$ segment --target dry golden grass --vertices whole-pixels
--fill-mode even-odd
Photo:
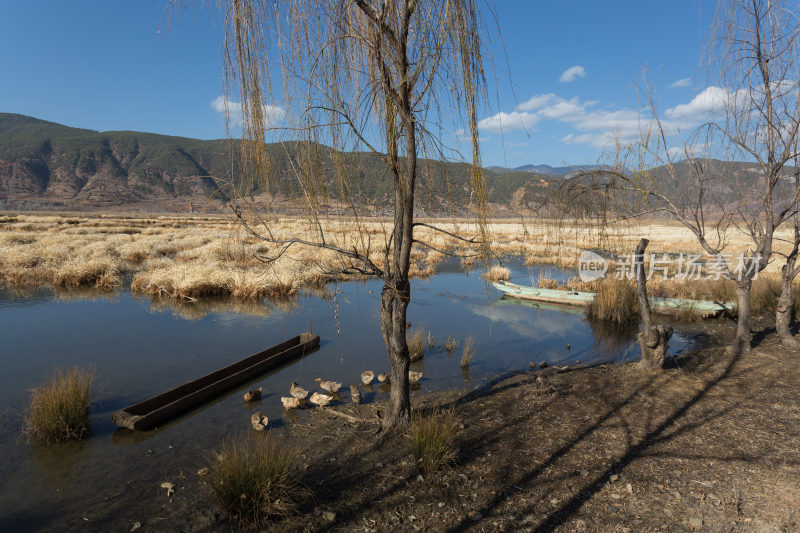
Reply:
[[[23,433],[27,438],[47,443],[53,443],[81,439],[89,432],[90,426],[89,412],[91,388],[94,378],[94,372],[76,367],[66,371],[58,370],[49,378],[44,385],[31,391],[31,402],[24,414]]]
[[[462,355],[460,362],[460,367],[463,369],[468,369],[474,355],[474,339],[472,336],[468,336],[465,340]]]
[[[629,280],[618,280],[612,277],[597,285],[594,299],[587,308],[587,314],[590,318],[603,321],[622,326],[637,323],[639,316],[637,289],[635,283]]]
[[[410,361],[417,361],[423,359],[426,342],[425,339],[425,334],[423,329],[416,329],[407,339]]]
[[[510,280],[510,276],[511,274],[510,269],[497,265],[492,265],[483,275],[484,278],[491,282],[504,281]]]
[[[456,458],[456,439],[458,428],[458,422],[452,409],[444,410],[436,407],[430,414],[414,414],[410,430],[411,450],[421,470],[429,473],[440,469],[454,462]]]
[[[296,452],[274,441],[268,437],[255,439],[242,435],[225,443],[219,452],[210,458],[208,478],[208,486],[215,500],[233,520],[244,524],[263,526],[272,519],[293,513],[304,499],[310,496],[309,491],[300,484],[296,467]]]
[[[266,265],[255,256],[274,256],[280,247],[251,237],[231,216],[201,216],[167,215],[161,216],[20,214],[0,216],[0,281],[12,286],[43,285],[108,289],[120,286],[127,274],[132,280],[131,291],[182,299],[219,296],[252,299],[291,297],[300,290],[321,287],[329,283],[359,276],[337,274],[345,265],[336,253],[297,245],[277,260]],[[552,264],[575,269],[578,254],[585,249],[602,249],[610,253],[630,254],[641,236],[651,240],[648,252],[699,253],[699,247],[691,233],[671,221],[642,221],[603,228],[573,221],[534,220],[530,221],[492,221],[488,228],[494,256],[519,256],[528,264]],[[334,217],[320,221],[328,242],[345,249],[365,251],[376,265],[383,266],[382,248],[388,243],[392,223],[382,219],[352,220]],[[319,228],[300,218],[270,218],[270,229],[277,238],[295,237],[318,241]],[[412,250],[411,276],[427,277],[435,273],[445,254],[421,245]],[[444,234],[422,226],[415,229],[415,238],[437,249],[464,254],[477,252]],[[435,223],[444,229],[471,238],[480,235],[475,223],[446,219]],[[735,254],[748,248],[744,234],[729,234],[727,252]],[[506,269],[494,266],[484,274],[490,279],[507,279]],[[477,267],[476,256],[462,258],[464,268]],[[697,291],[702,282],[682,283],[688,291]],[[780,261],[772,261],[767,271],[774,273],[780,270]]]

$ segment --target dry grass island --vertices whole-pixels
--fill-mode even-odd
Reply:
[[[273,263],[265,264],[256,257],[275,255],[280,247],[249,236],[233,216],[78,214],[25,214],[0,214],[0,281],[12,287],[36,286],[118,288],[128,276],[132,292],[181,299],[194,299],[210,296],[228,296],[241,300],[279,299],[348,278],[337,272],[342,266],[336,252],[296,246]],[[621,224],[609,227],[567,221],[535,220],[493,220],[489,226],[492,254],[500,260],[513,256],[522,258],[526,264],[550,264],[575,269],[578,255],[585,249],[600,249],[611,253],[630,254],[641,236],[650,239],[649,253],[702,253],[692,234],[676,223],[663,220]],[[333,217],[322,221],[327,240],[343,248],[362,247],[368,238],[373,245],[369,255],[376,264],[382,264],[381,243],[385,243],[392,225],[388,220],[368,219],[357,224],[343,217]],[[733,284],[677,283],[654,281],[653,290],[664,296],[683,295],[698,298],[710,295],[726,297],[733,293]],[[271,228],[278,237],[316,238],[318,229],[301,218],[284,217],[271,220]],[[413,251],[412,277],[432,276],[445,254],[419,245]],[[464,254],[476,251],[463,248],[461,242],[421,226],[414,235],[441,251]],[[479,235],[475,224],[468,221],[438,220],[437,225],[470,238]],[[744,234],[729,234],[727,251],[733,255],[746,250],[748,243]],[[508,279],[508,270],[494,263],[484,275],[491,280]],[[762,275],[775,276],[780,270],[780,265],[774,261]],[[463,257],[466,266],[473,266],[476,257]],[[578,280],[568,283],[569,288],[578,288]]]

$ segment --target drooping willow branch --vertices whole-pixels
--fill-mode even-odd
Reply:
[[[324,242],[316,242],[298,238],[280,239],[266,237],[253,229],[245,219],[240,210],[231,204],[230,206],[245,230],[253,237],[262,241],[283,245],[277,254],[273,256],[255,255],[256,258],[263,262],[268,263],[274,262],[289,250],[293,245],[297,244],[310,247],[329,250],[350,258],[364,265],[363,273],[382,278],[384,277],[384,271],[372,262],[370,258],[354,249],[350,250]],[[346,268],[356,268],[350,266]]]

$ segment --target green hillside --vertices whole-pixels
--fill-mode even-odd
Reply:
[[[204,140],[128,131],[103,132],[74,128],[21,115],[0,113],[0,196],[7,198],[57,199],[68,207],[72,202],[88,205],[122,205],[127,203],[197,197],[227,199],[233,194],[227,185],[233,183],[239,193],[248,195],[265,192],[263,181],[249,179],[236,162],[239,152],[239,140]],[[303,168],[304,176],[314,175],[304,182],[314,184],[316,194],[332,199],[341,198],[335,168],[345,169],[349,198],[380,205],[388,203],[391,184],[387,168],[379,157],[369,153],[335,154],[330,148],[293,142],[267,145],[271,160],[269,192],[285,197],[295,196],[301,191],[295,168]],[[436,210],[449,203],[464,204],[470,199],[469,164],[424,160],[420,162],[419,201],[421,206]],[[504,204],[512,202],[515,194],[519,197],[542,193],[545,183],[557,179],[526,172],[485,170],[491,203]],[[301,163],[307,150],[315,150],[321,155],[317,166],[310,170]]]

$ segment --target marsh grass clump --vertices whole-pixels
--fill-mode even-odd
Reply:
[[[436,348],[436,340],[433,334],[429,331],[427,334],[427,348],[430,352]]]
[[[464,369],[468,368],[474,355],[474,340],[472,336],[468,336],[465,341],[461,359],[460,363],[460,367]]]
[[[411,450],[421,470],[428,472],[435,471],[454,462],[456,458],[456,441],[458,425],[453,409],[443,410],[436,408],[428,414],[417,415],[413,417],[410,430]]]
[[[444,348],[448,355],[450,355],[457,349],[458,345],[458,341],[454,338],[449,335],[444,344]]]
[[[508,281],[510,278],[510,269],[503,267],[499,265],[492,265],[483,275],[484,278],[490,282],[504,281]]]
[[[753,281],[751,289],[751,300],[750,304],[752,314],[761,314],[774,311],[777,306],[778,300],[781,290],[781,282],[779,279],[767,278],[760,278]]]
[[[694,305],[691,305],[687,307],[682,307],[677,310],[674,316],[675,321],[680,322],[688,323],[689,322],[694,322],[702,320],[704,317],[703,313],[695,309]]]
[[[47,444],[80,439],[87,435],[90,429],[90,421],[89,412],[91,389],[94,378],[94,371],[75,367],[68,370],[57,370],[43,386],[33,389],[30,404],[24,414],[23,432],[28,440],[36,440]]]
[[[425,334],[423,329],[418,329],[413,332],[407,342],[409,351],[409,355],[410,361],[417,361],[422,359],[423,357],[426,344]]]
[[[309,496],[309,492],[300,482],[295,470],[296,454],[291,447],[282,446],[270,439],[252,439],[245,436],[226,442],[221,450],[210,458],[208,477],[208,485],[215,500],[233,520],[249,525],[262,526],[272,519],[289,515],[297,510],[301,501]]]
[[[621,280],[611,277],[598,284],[594,299],[587,308],[587,314],[591,319],[607,321],[619,325],[626,325],[636,323],[639,317],[637,290],[635,284],[629,280]]]

